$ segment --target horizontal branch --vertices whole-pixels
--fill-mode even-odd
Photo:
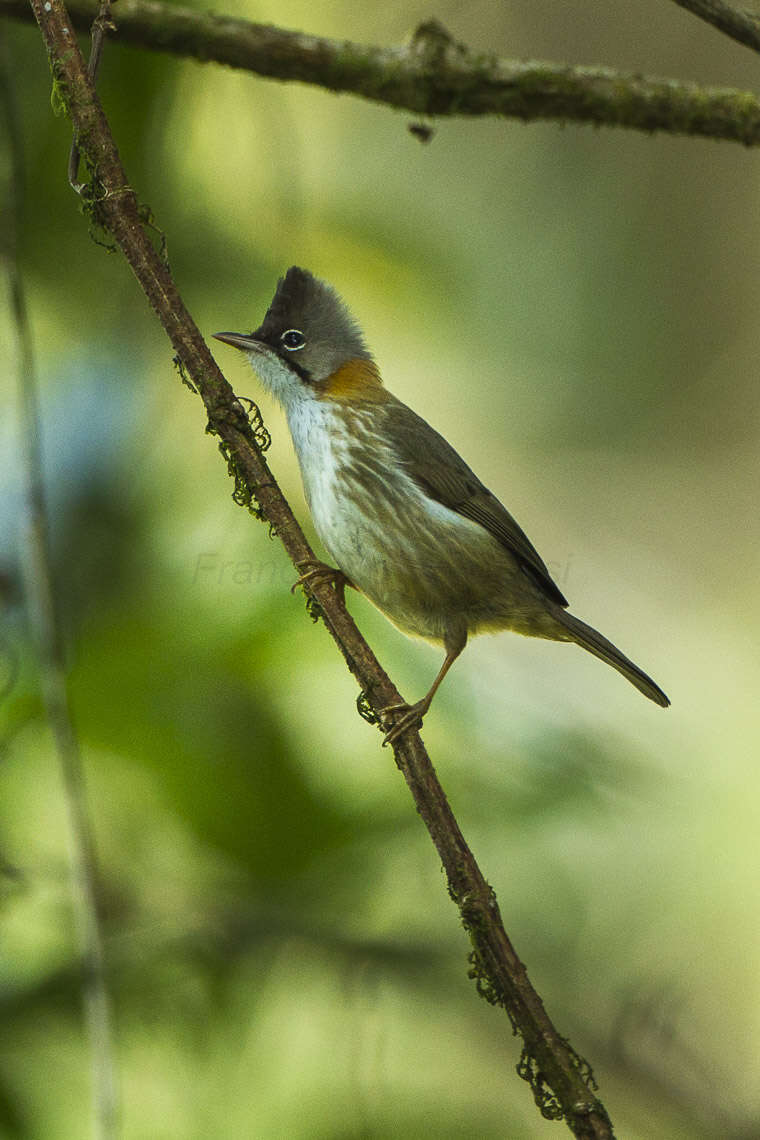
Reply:
[[[119,0],[112,13],[117,27],[112,39],[205,62],[211,60],[278,80],[302,82],[428,116],[501,116],[527,121],[544,119],[623,127],[649,132],[657,131],[734,141],[753,146],[760,143],[760,102],[753,93],[728,88],[702,87],[693,83],[621,73],[605,68],[504,60],[474,52],[455,42],[436,21],[421,25],[407,45],[385,48],[327,39],[149,0]],[[76,28],[87,30],[96,12],[97,0],[74,0],[69,9]],[[0,0],[0,15],[29,20],[29,7],[25,0]]]

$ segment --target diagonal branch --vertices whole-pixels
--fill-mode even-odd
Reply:
[[[738,9],[722,0],[674,0],[675,3],[707,22],[738,42],[756,51],[760,51],[760,15],[744,9]]]
[[[152,0],[120,0],[113,13],[117,25],[116,40],[203,61],[213,60],[267,77],[310,84],[335,92],[345,92],[421,115],[446,116],[502,116],[526,121],[551,120],[623,127],[651,133],[656,130],[758,145],[760,141],[760,102],[753,94],[729,88],[705,87],[681,81],[621,73],[608,68],[572,66],[547,62],[506,60],[473,52],[457,42],[434,20],[419,27],[409,43],[392,49],[337,41],[209,13],[198,12]],[[70,6],[75,28],[86,30],[97,12],[97,0],[74,0]],[[0,15],[29,19],[27,0],[0,0]],[[718,0],[691,0],[690,7],[718,7]]]
[[[256,442],[262,429],[255,430],[216,364],[181,299],[166,266],[148,238],[145,227],[146,215],[129,185],[100,103],[88,76],[62,0],[30,0],[48,51],[56,92],[71,117],[82,155],[92,172],[90,206],[99,223],[111,231],[172,342],[182,369],[203,400],[211,431],[218,436],[236,483],[236,498],[254,508],[276,530],[293,562],[314,557]],[[496,901],[463,837],[418,733],[409,731],[394,744],[395,758],[444,865],[449,887],[473,946],[471,974],[484,998],[504,1009],[524,1042],[518,1073],[529,1081],[543,1116],[564,1120],[575,1136],[590,1140],[612,1140],[612,1127],[603,1105],[593,1092],[596,1086],[588,1066],[556,1030],[504,930]],[[401,698],[360,633],[335,591],[325,582],[308,588],[321,609],[327,626],[375,712]]]

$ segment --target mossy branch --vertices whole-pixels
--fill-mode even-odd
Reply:
[[[112,39],[205,62],[211,60],[275,79],[307,83],[332,91],[352,94],[423,116],[501,116],[525,121],[552,120],[622,127],[648,132],[658,131],[739,142],[752,147],[760,142],[760,102],[753,93],[729,88],[707,87],[683,81],[621,73],[607,68],[500,59],[493,55],[477,53],[456,42],[435,20],[421,25],[406,45],[388,48],[338,41],[209,13],[194,11],[152,0],[120,0],[112,14],[117,27]],[[87,29],[96,14],[98,0],[76,0],[69,6],[75,28]],[[0,14],[26,20],[30,12],[24,0],[0,0]],[[716,7],[716,0],[692,0],[687,6]]]
[[[294,563],[314,556],[260,449],[267,439],[260,422],[252,422],[216,364],[179,295],[165,263],[148,236],[144,215],[122,166],[110,129],[76,44],[74,31],[61,0],[30,0],[47,49],[55,83],[76,131],[80,151],[93,177],[87,205],[122,250],[174,348],[181,373],[203,400],[210,430],[217,435],[235,482],[236,501],[253,506],[276,532]],[[463,837],[417,731],[408,731],[394,745],[394,754],[444,866],[450,891],[472,943],[471,973],[486,1000],[503,1008],[524,1042],[517,1072],[530,1083],[542,1114],[552,1119],[564,1119],[575,1136],[590,1140],[612,1140],[610,1120],[599,1098],[588,1066],[556,1030],[504,930],[496,900]],[[327,583],[316,583],[308,589],[365,696],[365,702],[375,713],[402,698],[358,630],[337,593]]]

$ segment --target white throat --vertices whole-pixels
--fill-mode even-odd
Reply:
[[[272,394],[282,405],[289,417],[291,409],[300,403],[315,401],[314,391],[272,351],[261,348],[248,350],[246,354],[250,363],[266,390]]]

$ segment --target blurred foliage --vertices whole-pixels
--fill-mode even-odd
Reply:
[[[328,94],[107,44],[99,88],[131,180],[168,236],[171,268],[202,330],[255,325],[285,267],[300,262],[334,282],[360,320],[390,385],[461,448],[529,531],[576,608],[651,670],[675,701],[666,715],[575,649],[502,637],[468,646],[427,720],[424,733],[462,826],[499,898],[506,926],[560,1030],[591,1060],[619,1135],[636,1140],[758,1135],[757,1080],[733,1050],[757,1050],[757,604],[757,314],[760,250],[751,222],[758,206],[757,155],[724,145],[508,122],[444,122],[422,147],[402,114]],[[168,345],[122,261],[91,242],[65,180],[69,125],[50,114],[50,76],[35,28],[9,25],[26,141],[27,185],[22,250],[42,386],[46,467],[58,593],[100,856],[126,1139],[416,1137],[526,1140],[560,1133],[540,1117],[514,1071],[520,1052],[504,1017],[479,1000],[466,976],[468,951],[433,851],[380,737],[355,715],[355,686],[322,628],[311,626],[282,549],[239,508],[196,398],[178,382]],[[0,1137],[78,1139],[86,1134],[89,1088],[66,871],[66,830],[20,583],[23,526],[15,406],[5,368],[0,528],[0,892]],[[755,59],[661,0],[509,5],[441,2],[434,13],[472,47],[750,87],[756,81]],[[368,42],[400,42],[429,9],[261,1],[236,14]],[[403,638],[359,598],[350,608],[405,693],[424,692],[438,657]],[[306,513],[281,413],[262,397],[274,469],[301,518]],[[240,393],[260,399],[255,378],[224,348],[219,357]],[[7,313],[1,313],[0,340],[13,342]]]

